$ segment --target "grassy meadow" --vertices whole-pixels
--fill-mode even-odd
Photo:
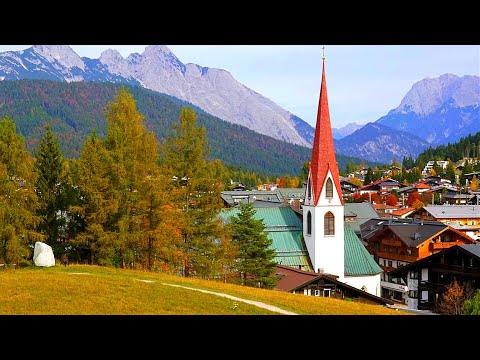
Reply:
[[[409,315],[409,313],[376,305],[371,305],[326,298],[310,297],[271,290],[259,289],[213,281],[179,277],[160,273],[135,270],[127,270],[87,265],[69,265],[71,266],[33,267],[0,270],[0,315],[279,315],[281,314],[239,301],[197,291],[165,285],[170,284],[224,293],[244,299],[262,302],[301,315]]]

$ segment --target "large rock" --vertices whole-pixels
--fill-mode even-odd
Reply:
[[[40,242],[35,243],[33,259],[35,265],[38,266],[46,267],[55,266],[55,260],[52,248],[48,245],[44,243]]]

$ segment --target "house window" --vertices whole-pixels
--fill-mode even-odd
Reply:
[[[320,290],[315,290],[314,295],[316,296],[320,296]]]
[[[327,235],[335,235],[334,222],[334,217],[333,213],[329,212],[327,212],[324,217],[324,234]]]
[[[418,298],[418,291],[416,290],[409,290],[408,296],[411,298]]]
[[[303,291],[304,295],[308,295],[308,293],[307,289],[304,289]]]
[[[390,259],[388,262],[388,267],[393,267],[392,262]]]
[[[323,292],[323,296],[326,297],[330,297],[331,293],[331,290],[329,289],[324,289]]]
[[[331,179],[332,178],[328,178],[326,184],[326,198],[333,198],[333,183]]]
[[[307,234],[310,235],[311,235],[312,225],[312,216],[310,211],[308,211],[307,216]]]
[[[473,267],[474,265],[474,260],[475,259],[471,258],[469,260],[469,267]]]
[[[418,279],[419,277],[419,271],[410,271],[409,274],[409,278],[412,279]]]

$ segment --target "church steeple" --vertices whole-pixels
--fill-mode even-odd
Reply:
[[[322,190],[326,183],[326,180],[329,170],[331,174],[334,186],[333,187],[337,193],[341,203],[343,205],[342,195],[339,177],[339,173],[334,148],[329,111],[327,92],[325,68],[325,57],[323,53],[322,60],[322,74],[321,87],[318,107],[314,141],[310,166],[309,180],[308,185],[313,196],[313,205],[317,206]]]

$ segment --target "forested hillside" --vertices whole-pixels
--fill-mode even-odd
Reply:
[[[430,160],[444,160],[449,159],[455,162],[465,157],[475,158],[480,157],[480,131],[475,134],[462,138],[456,143],[450,143],[446,145],[441,145],[435,148],[431,147],[418,155],[417,162],[421,161],[425,163]]]
[[[66,83],[44,80],[20,80],[8,81],[0,81],[0,118],[7,116],[11,117],[17,125],[17,129],[25,136],[27,149],[33,153],[40,141],[46,121],[50,123],[52,131],[60,142],[65,158],[78,157],[84,142],[94,128],[102,139],[106,133],[107,122],[104,113],[107,103],[112,100],[116,91],[122,85],[110,83],[92,83],[78,82]],[[232,124],[210,115],[196,107],[173,97],[135,86],[123,85],[136,99],[139,111],[145,116],[145,126],[154,132],[159,143],[173,130],[173,121],[178,121],[181,108],[187,105],[192,107],[198,114],[198,124],[206,126],[208,142],[211,148],[210,159],[218,158],[226,165],[237,166],[258,174],[295,175],[299,173],[304,162],[310,158],[311,152],[309,148],[291,144],[257,133],[243,126]],[[348,161],[352,160],[356,163],[360,163],[361,159],[337,154],[337,159],[340,169],[345,169]],[[376,164],[365,162],[374,166]]]

